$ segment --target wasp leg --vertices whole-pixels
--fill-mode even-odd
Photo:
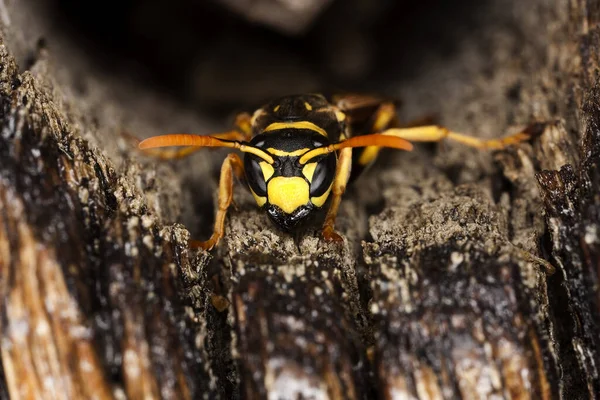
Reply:
[[[224,223],[227,211],[232,202],[233,194],[233,177],[234,173],[238,178],[244,177],[244,170],[243,163],[239,156],[234,153],[230,153],[224,161],[221,168],[218,196],[218,210],[215,216],[215,221],[213,233],[209,240],[205,241],[201,241],[189,240],[189,246],[193,248],[202,248],[208,251],[217,244],[224,234]]]
[[[535,133],[528,129],[524,131],[496,139],[482,139],[455,132],[441,126],[434,125],[408,128],[394,128],[386,130],[381,134],[395,136],[409,141],[424,142],[435,142],[447,139],[455,141],[470,147],[481,149],[502,149],[514,144],[529,140]]]
[[[241,113],[236,116],[234,125],[243,133],[244,137],[244,141],[249,141],[252,136],[252,132],[251,115],[247,113]]]
[[[235,124],[236,130],[234,130],[222,133],[208,135],[219,139],[237,141],[249,141],[251,137],[250,115],[246,113],[241,113],[236,116]],[[191,146],[187,147],[166,149],[153,148],[140,150],[145,154],[162,160],[168,160],[184,158],[202,149],[202,147],[197,147]],[[133,135],[126,133],[121,134],[137,148],[141,140]]]
[[[341,197],[345,191],[348,180],[349,179],[352,165],[352,148],[343,148],[340,152],[338,163],[332,189],[332,198],[330,206],[326,216],[322,231],[322,235],[326,241],[334,241],[338,242],[342,241],[342,237],[337,233],[335,232],[334,227],[335,220],[339,207],[341,201]]]
[[[375,113],[371,132],[375,133],[383,131],[393,124],[398,124],[395,105],[391,103],[383,103],[378,108]],[[369,164],[374,161],[382,147],[372,146],[368,146],[361,151],[358,163],[361,167],[365,167]]]

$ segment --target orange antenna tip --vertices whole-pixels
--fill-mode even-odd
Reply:
[[[188,134],[170,134],[168,135],[164,135],[151,137],[144,140],[139,144],[139,149],[145,149],[161,147],[182,146],[211,147],[224,146],[224,142],[209,136],[204,136]]]

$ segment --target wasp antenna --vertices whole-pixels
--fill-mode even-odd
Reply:
[[[413,145],[405,139],[393,136],[381,134],[371,134],[369,135],[356,136],[338,143],[314,149],[304,154],[299,160],[300,164],[304,164],[313,158],[345,148],[364,147],[372,146],[392,148],[410,151],[413,149]]]
[[[188,134],[170,134],[166,135],[157,136],[146,139],[139,143],[139,149],[148,149],[162,147],[182,146],[193,147],[223,147],[239,149],[240,151],[253,154],[261,158],[270,164],[274,164],[274,159],[266,152],[256,147],[248,145],[244,142],[220,139],[212,136],[207,136]]]
[[[189,134],[170,134],[166,135],[156,136],[146,139],[139,143],[139,149],[146,149],[162,147],[183,146],[206,147],[234,147],[228,142],[209,136],[205,136]]]
[[[392,148],[404,150],[412,152],[413,146],[409,141],[398,137],[382,134],[371,134],[369,135],[365,135],[353,137],[333,145],[336,150],[349,147],[363,147],[372,146]]]
[[[241,151],[246,153],[250,153],[257,156],[265,161],[269,164],[273,164],[274,160],[272,156],[271,156],[266,152],[256,147],[244,144],[240,144],[239,149]]]

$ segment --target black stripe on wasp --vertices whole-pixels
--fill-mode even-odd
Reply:
[[[226,213],[232,201],[234,176],[243,181],[254,197],[258,206],[265,211],[273,222],[285,231],[291,231],[321,208],[328,207],[322,229],[323,238],[328,241],[342,241],[341,236],[335,232],[334,225],[341,199],[348,183],[375,160],[380,149],[384,147],[410,151],[414,148],[411,142],[437,142],[445,138],[477,149],[500,149],[529,139],[536,129],[531,129],[501,138],[485,140],[452,131],[440,125],[399,127],[394,103],[374,97],[356,95],[340,96],[329,101],[324,96],[315,94],[289,96],[277,99],[258,109],[253,114],[243,113],[236,118],[235,127],[232,131],[205,136],[189,134],[172,134],[152,137],[139,142],[139,148],[148,154],[164,159],[174,159],[187,156],[205,147],[222,147],[235,149],[244,153],[243,161],[237,153],[230,153],[222,163],[218,193],[218,207],[212,236],[206,241],[190,241],[190,246],[211,250],[223,236]],[[172,149],[158,149],[175,146],[184,148]]]

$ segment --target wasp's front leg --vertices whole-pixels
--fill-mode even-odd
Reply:
[[[218,199],[218,210],[215,216],[215,221],[213,233],[209,240],[205,241],[200,241],[190,240],[189,246],[193,248],[202,248],[208,251],[217,244],[224,234],[224,224],[227,211],[232,202],[233,194],[233,178],[234,174],[241,179],[244,175],[244,171],[243,162],[237,154],[232,153],[227,156],[222,165],[219,184]]]
[[[342,238],[339,234],[335,232],[334,227],[335,221],[341,200],[341,197],[345,191],[348,180],[349,179],[352,165],[352,148],[345,148],[340,151],[335,177],[332,186],[332,197],[330,206],[326,216],[322,231],[323,236],[326,241],[332,241],[341,242]]]

